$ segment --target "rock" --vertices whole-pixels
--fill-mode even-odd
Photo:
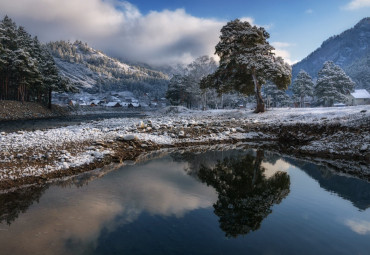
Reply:
[[[132,135],[127,135],[123,137],[123,140],[126,141],[131,141],[139,139],[134,135],[130,134]]]
[[[178,134],[179,137],[184,137],[185,136],[185,132],[184,131],[180,131]]]
[[[140,121],[138,125],[138,128],[143,129],[146,127],[145,123],[142,121]]]
[[[153,129],[151,127],[147,127],[146,130],[147,131],[151,131]]]
[[[362,153],[366,152],[368,150],[368,146],[369,145],[366,144],[362,145],[359,151]]]
[[[149,146],[146,144],[141,144],[140,146],[143,148],[147,148]]]
[[[238,132],[245,132],[243,128],[237,127],[236,130]]]
[[[230,131],[234,133],[235,131],[236,133],[236,128],[231,128]]]

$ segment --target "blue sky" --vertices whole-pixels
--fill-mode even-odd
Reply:
[[[214,46],[218,42],[219,30],[228,21],[237,18],[243,18],[260,26],[264,26],[271,35],[270,43],[277,49],[276,53],[282,56],[291,63],[301,60],[314,50],[320,46],[323,41],[352,27],[363,18],[370,15],[370,0],[262,0],[258,1],[238,0],[221,1],[217,0],[169,0],[163,1],[133,0],[129,1],[115,0],[14,0],[0,2],[0,15],[7,14],[19,24],[25,26],[33,35],[37,35],[44,42],[55,40],[82,40],[93,46],[113,55],[132,61],[146,62],[150,64],[165,64],[186,63],[199,56],[206,54],[211,55],[214,51]]]

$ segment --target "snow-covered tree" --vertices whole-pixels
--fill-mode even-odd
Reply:
[[[61,77],[52,57],[46,47],[41,45],[37,38],[32,38],[30,34],[22,27],[18,27],[7,15],[0,23],[0,99],[27,101],[36,101],[45,103],[51,99],[51,90],[58,90],[67,91],[68,81]]]
[[[201,89],[199,84],[201,79],[207,75],[215,71],[217,67],[216,63],[212,57],[206,56],[201,56],[184,68],[182,74],[178,74],[174,75],[169,84],[168,89],[166,96],[170,101],[171,104],[176,105],[184,105],[190,108],[195,107],[199,108],[201,105],[203,109],[210,104],[217,104],[215,101],[216,96],[214,90],[208,89]]]
[[[317,83],[315,89],[315,95],[319,103],[328,106],[332,106],[336,102],[345,102],[347,99],[346,95],[347,95],[354,89],[355,83],[351,79],[340,67],[336,65],[331,61],[324,62],[323,68],[319,71]]]
[[[170,80],[169,84],[168,85],[168,89],[166,93],[166,97],[169,101],[171,105],[176,105],[176,106],[185,104],[188,100],[189,96],[189,92],[187,87],[186,86],[187,82],[185,76],[178,75],[174,75]]]
[[[267,101],[269,105],[268,106],[268,107],[275,106],[273,107],[289,106],[291,103],[290,97],[285,93],[285,91],[278,89],[276,85],[270,82],[268,82],[264,85],[263,92],[265,101]]]
[[[220,42],[216,46],[216,53],[220,58],[220,65],[216,72],[202,80],[202,89],[207,87],[216,88],[219,93],[233,91],[237,91],[247,96],[254,94],[257,102],[256,113],[265,111],[264,102],[261,93],[261,89],[262,85],[269,81],[273,82],[280,89],[286,89],[291,82],[291,67],[283,61],[282,57],[275,57],[274,49],[268,42],[269,35],[263,27],[257,27],[237,19],[227,23],[221,30]]]
[[[313,96],[314,88],[314,84],[311,77],[310,77],[308,73],[301,69],[293,83],[292,90],[294,94],[294,96],[300,99],[300,107],[304,107],[304,98],[307,96]]]
[[[201,104],[203,109],[207,107],[208,104],[218,104],[215,102],[216,96],[215,90],[210,89],[200,89],[200,83],[201,79],[208,75],[212,73],[217,69],[217,65],[214,59],[211,57],[205,55],[200,57],[199,57],[187,66],[187,74],[193,82],[191,85],[190,94],[193,104],[198,106]]]

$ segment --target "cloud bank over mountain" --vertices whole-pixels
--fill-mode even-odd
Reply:
[[[46,42],[58,40],[84,40],[94,47],[102,50],[114,56],[128,60],[148,63],[153,65],[187,63],[202,55],[213,55],[215,46],[219,39],[220,29],[228,21],[208,18],[201,18],[190,15],[184,9],[153,11],[143,15],[137,7],[126,1],[110,0],[51,0],[47,1],[41,0],[19,0],[15,1],[0,1],[0,13],[3,17],[5,13],[15,20],[17,24],[24,26],[33,34],[38,36],[41,41]],[[285,47],[282,51],[277,49],[276,53],[283,52],[283,57],[289,57]],[[252,18],[245,17],[241,19],[253,22]]]

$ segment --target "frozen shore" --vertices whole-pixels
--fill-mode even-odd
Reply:
[[[165,147],[176,147],[200,144],[225,143],[244,141],[254,142],[258,146],[264,141],[274,142],[274,149],[288,154],[340,160],[348,159],[362,162],[360,171],[369,172],[370,152],[370,106],[357,106],[342,108],[312,108],[294,109],[282,108],[269,110],[262,114],[255,114],[248,110],[231,110],[191,111],[180,108],[165,108],[161,112],[151,113],[146,119],[132,118],[120,118],[89,122],[83,124],[45,130],[27,131],[20,131],[12,133],[0,132],[0,189],[31,183],[78,173],[100,167],[113,161],[117,162],[129,159],[133,159],[142,152]]]

